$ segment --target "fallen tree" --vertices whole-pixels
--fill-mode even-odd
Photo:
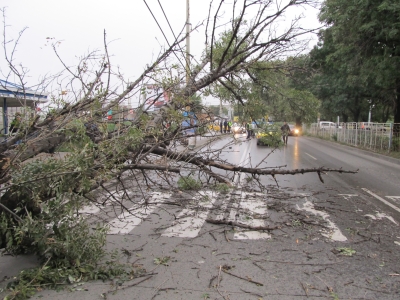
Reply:
[[[87,204],[100,204],[115,197],[107,185],[113,182],[120,182],[124,193],[135,183],[145,196],[145,190],[155,190],[158,185],[165,185],[173,189],[177,188],[176,180],[189,174],[197,174],[203,185],[212,185],[216,183],[231,184],[231,179],[236,172],[250,174],[260,186],[259,176],[292,175],[316,172],[322,182],[321,174],[326,172],[355,173],[355,170],[330,169],[322,167],[309,169],[290,170],[279,167],[272,169],[244,167],[227,163],[219,155],[220,149],[204,148],[190,154],[182,150],[180,143],[185,132],[190,128],[197,129],[198,136],[207,130],[208,119],[186,127],[181,124],[186,120],[181,111],[192,104],[191,96],[205,90],[212,84],[225,78],[245,76],[247,70],[259,61],[268,61],[301,51],[304,46],[298,39],[310,31],[301,28],[295,19],[286,30],[277,31],[275,27],[277,20],[291,7],[308,4],[308,0],[291,0],[274,7],[270,1],[243,1],[241,8],[236,1],[233,5],[230,26],[221,36],[217,36],[219,8],[208,17],[205,33],[207,46],[199,63],[191,63],[189,72],[183,66],[182,43],[187,36],[181,35],[151,63],[137,79],[131,82],[125,82],[117,71],[113,69],[104,33],[104,54],[100,57],[92,53],[82,58],[76,69],[65,66],[65,71],[71,75],[61,81],[61,90],[51,92],[60,96],[64,90],[73,91],[70,99],[64,100],[62,108],[51,112],[43,118],[35,114],[25,116],[23,125],[16,134],[0,144],[0,179],[2,194],[0,200],[0,244],[11,252],[34,251],[49,266],[56,267],[62,265],[69,268],[80,267],[82,263],[95,264],[101,258],[100,253],[91,257],[90,252],[105,244],[103,227],[91,232],[85,220],[77,211]],[[141,92],[144,84],[157,82],[162,90],[171,92],[171,101],[154,113],[149,113],[148,106],[142,105],[136,108],[135,120],[125,121],[121,118],[111,122],[104,120],[104,115],[112,108],[114,113],[125,115],[128,111],[120,103]],[[11,67],[9,75],[18,78],[23,87],[26,74],[15,67],[12,58],[5,57]],[[77,251],[79,244],[66,242],[76,234],[81,241],[90,236],[91,246]],[[49,155],[44,159],[37,158],[43,153],[51,153],[62,150],[69,153],[62,159]],[[256,12],[252,20],[245,20],[247,12],[255,8]],[[162,95],[162,91],[152,99],[147,99],[153,106]],[[114,205],[125,211],[124,203],[116,199]],[[222,175],[216,170],[223,170],[233,175]],[[181,80],[187,72],[188,81]],[[279,72],[278,68],[270,72]],[[208,113],[205,106],[202,111]]]

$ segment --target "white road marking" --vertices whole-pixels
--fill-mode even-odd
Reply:
[[[369,217],[374,220],[381,220],[382,218],[386,218],[388,219],[395,224],[398,225],[398,223],[393,219],[394,218],[383,213],[381,213],[377,211],[376,210],[376,215],[367,214],[363,216]]]
[[[154,209],[162,204],[166,200],[172,195],[170,194],[155,192],[152,196],[151,204],[147,205],[144,199],[143,199],[137,204],[133,207],[129,209],[129,212],[125,212],[121,214],[116,218],[110,222],[110,228],[107,234],[127,234],[131,231],[137,226],[142,223],[143,219],[147,217]]]
[[[267,210],[267,206],[264,200],[258,200],[258,198],[265,197],[265,194],[257,193],[242,193],[240,204],[236,204],[236,209],[232,209],[230,213],[230,220],[234,220],[243,224],[255,227],[265,226],[265,220],[256,218],[258,216],[264,217],[268,214]],[[234,239],[238,240],[249,239],[253,240],[258,239],[270,239],[271,235],[265,232],[255,231],[241,231],[240,228],[234,228],[237,230],[234,234],[233,240]],[[237,219],[237,210],[239,207],[241,212]]]
[[[314,209],[314,207],[313,203],[306,198],[305,197],[306,201],[301,208],[297,205],[298,210],[303,210],[308,211],[316,215],[320,215],[327,223],[328,221],[328,226],[331,230],[331,232],[326,232],[324,229],[321,234],[324,236],[336,241],[347,241],[347,238],[342,234],[341,230],[337,227],[335,223],[328,219],[329,215],[328,213],[317,210]]]
[[[344,196],[342,197],[346,200],[348,200],[352,197],[356,197],[359,195],[355,194],[337,194],[340,196]]]
[[[396,202],[400,202],[400,196],[386,196],[386,198],[388,198],[393,201]]]
[[[318,159],[309,154],[305,152],[305,154],[312,158],[312,159],[316,160]]]
[[[162,236],[172,237],[193,238],[197,236],[208,215],[210,209],[215,201],[217,197],[217,193],[210,191],[202,191],[195,197],[201,209],[200,211],[193,209],[184,209],[180,212],[174,225],[165,230]]]
[[[123,199],[124,196],[128,195],[128,197],[132,195],[134,191],[128,191],[130,190],[124,191],[123,190],[113,193],[113,197],[109,197],[109,198],[106,205],[102,205],[101,203],[93,203],[85,206],[80,209],[79,209],[78,213],[81,214],[91,215],[92,214],[96,214],[100,212],[100,210],[105,208],[107,204],[113,203],[119,200]]]
[[[219,214],[215,216],[215,218],[213,219],[220,221],[224,219],[225,212],[228,206],[228,204],[230,204],[232,196],[230,193],[223,201],[223,202],[218,209]]]
[[[251,143],[250,142],[252,140],[248,140],[250,141],[246,145],[245,151],[243,153],[240,159],[239,165],[237,166],[242,166],[242,167],[246,166],[245,161],[247,156],[250,151],[250,147]],[[240,188],[240,184],[243,179],[244,174],[243,173],[239,173],[241,174],[236,178],[236,182]]]
[[[399,208],[386,200],[372,192],[365,188],[362,188],[362,190],[363,190],[369,194],[382,202],[392,208],[398,212],[400,212],[400,208]]]

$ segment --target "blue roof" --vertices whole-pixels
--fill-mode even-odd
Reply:
[[[5,80],[0,79],[0,97],[13,98],[22,97],[20,98],[25,98],[28,100],[43,100],[47,99],[47,93],[41,93],[29,88],[24,88],[14,83],[9,82]]]

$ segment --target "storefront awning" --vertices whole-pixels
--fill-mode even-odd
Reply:
[[[8,107],[21,107],[26,106],[34,108],[38,104],[47,102],[48,93],[41,92],[28,88],[24,88],[16,84],[0,79],[0,97],[3,101],[3,108],[5,104]]]

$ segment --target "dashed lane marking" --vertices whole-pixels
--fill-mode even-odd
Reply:
[[[398,212],[400,212],[400,208],[399,208],[386,200],[372,192],[365,188],[362,188],[362,190],[363,190],[375,198],[379,200],[383,203],[392,208]]]
[[[247,143],[246,146],[245,150],[244,150],[239,162],[238,166],[242,166],[242,167],[246,166],[249,162],[247,161],[246,163],[246,158],[248,155],[250,151],[250,147],[251,143]],[[234,179],[234,181],[236,184],[236,185],[240,186],[244,176],[245,175],[241,172],[240,174],[234,176],[238,176]]]
[[[341,196],[346,200],[352,199],[350,198],[352,197],[356,197],[359,195],[357,194],[339,194],[337,195]]]
[[[316,160],[318,159],[316,158],[311,155],[307,153],[304,153],[307,155],[313,159]]]

